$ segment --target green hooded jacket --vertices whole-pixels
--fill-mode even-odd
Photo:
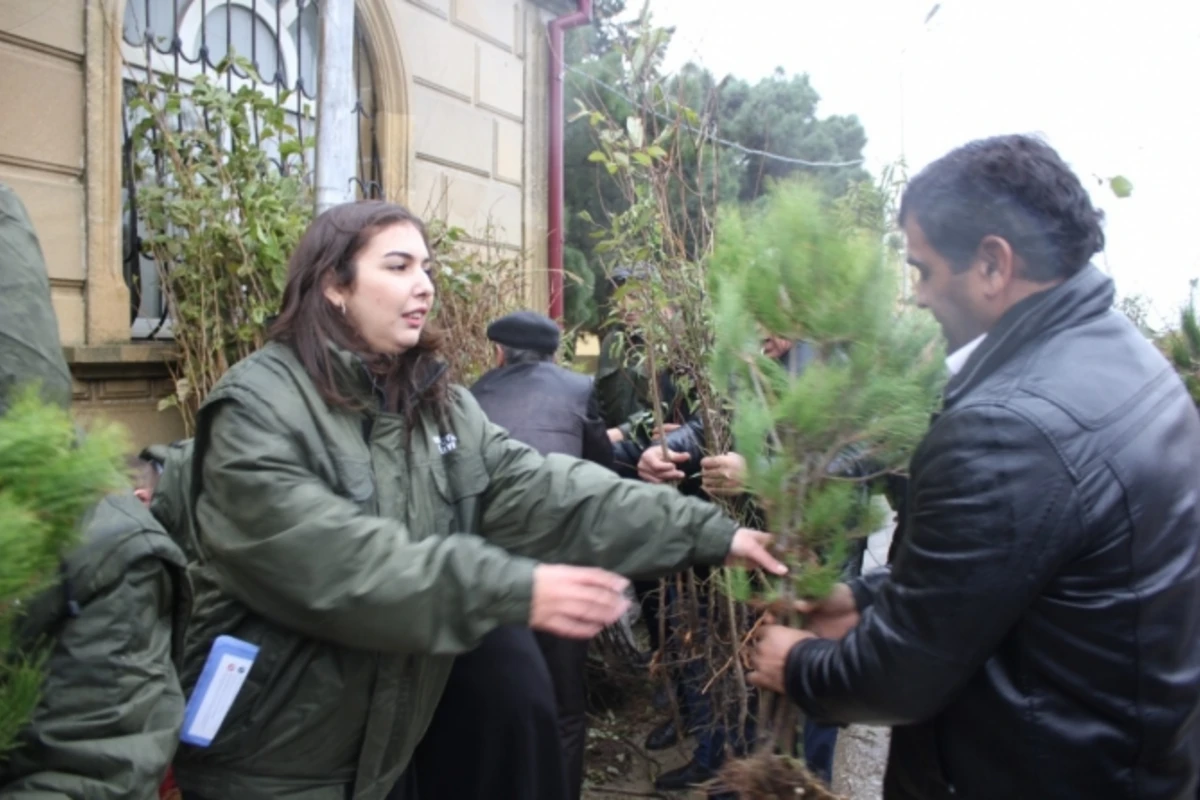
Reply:
[[[18,626],[18,639],[26,645],[41,644],[50,647],[40,702],[14,750],[0,757],[0,800],[51,800],[55,798],[122,800],[148,800],[157,796],[157,789],[176,748],[185,704],[172,658],[182,651],[182,637],[173,638],[173,631],[181,630],[187,607],[183,555],[131,491],[103,499],[82,522],[81,542],[64,560],[64,581],[32,599]],[[61,351],[42,254],[25,209],[12,190],[0,184],[0,388],[0,411],[13,387],[40,380],[44,397],[65,406],[70,402],[70,377]]]
[[[273,344],[237,364],[223,378],[198,414],[193,495],[200,562],[191,568],[197,599],[188,638],[184,686],[193,686],[215,636],[228,634],[260,646],[260,652],[215,741],[207,748],[183,746],[176,761],[176,777],[186,793],[243,800],[383,800],[405,768],[439,701],[453,659],[498,625],[529,622],[533,569],[539,561],[601,566],[631,576],[671,575],[691,564],[719,564],[727,557],[736,524],[708,504],[680,497],[673,489],[620,480],[604,468],[566,456],[542,457],[489,422],[468,392],[455,387],[447,428],[423,415],[411,431],[400,416],[379,412],[365,369],[351,354],[337,354],[338,385],[363,401],[366,412],[330,409],[289,347]]]

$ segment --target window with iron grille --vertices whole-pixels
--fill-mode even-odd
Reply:
[[[315,135],[319,21],[316,0],[127,0],[123,25],[122,57],[125,96],[123,162],[123,245],[125,277],[130,288],[132,339],[170,339],[171,333],[165,299],[159,289],[159,268],[140,242],[133,146],[130,133],[137,121],[128,101],[140,84],[155,74],[174,75],[185,88],[202,74],[211,73],[227,54],[235,54],[254,63],[258,77],[230,69],[224,77],[230,90],[254,82],[266,93],[289,91],[288,118],[300,138]],[[358,92],[356,103],[360,134],[357,184],[360,197],[384,197],[376,128],[375,71],[370,48],[359,28],[356,34],[354,70]],[[180,126],[204,124],[184,108],[177,117]]]

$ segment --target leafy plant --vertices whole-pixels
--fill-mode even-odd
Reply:
[[[142,117],[132,131],[139,221],[143,227],[142,243],[158,265],[179,358],[173,368],[176,392],[163,403],[179,407],[189,431],[199,404],[229,367],[264,344],[267,321],[279,309],[288,258],[311,220],[314,204],[305,152],[314,144],[310,138],[301,139],[287,117],[288,91],[270,97],[249,81],[232,90],[223,85],[223,75],[235,68],[253,75],[254,66],[241,58],[226,58],[213,75],[202,75],[188,88],[173,76],[160,74],[140,85],[129,105]]]
[[[1197,320],[1194,298],[1181,310],[1179,327],[1163,335],[1158,343],[1175,367],[1194,401],[1200,406],[1200,324]],[[1192,280],[1192,290],[1195,291],[1197,280]]]
[[[94,427],[86,438],[79,438],[69,412],[57,406],[43,403],[33,387],[17,393],[7,413],[0,417],[0,558],[0,761],[28,721],[39,700],[46,652],[44,643],[24,641],[15,631],[25,602],[57,581],[62,557],[77,540],[79,522],[85,511],[106,493],[129,485],[122,469],[122,454],[127,448],[121,430],[115,425]]]

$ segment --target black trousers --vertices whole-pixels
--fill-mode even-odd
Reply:
[[[564,755],[568,785],[568,798],[579,800],[584,777],[584,764],[587,735],[586,676],[588,641],[575,640],[537,632],[535,637],[546,663],[552,681],[557,708],[559,736]]]
[[[569,789],[560,735],[554,689],[547,666],[531,631],[526,627],[508,626],[491,631],[476,649],[456,659],[435,715],[413,758],[412,767],[391,797],[406,800],[566,800],[579,795]]]

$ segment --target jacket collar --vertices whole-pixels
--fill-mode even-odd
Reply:
[[[328,346],[333,356],[333,362],[336,380],[354,399],[362,402],[369,408],[380,409],[383,396],[382,387],[361,354],[341,347],[330,341]],[[418,381],[416,396],[420,397],[448,370],[448,364],[442,361],[425,361],[422,372]]]
[[[949,407],[1030,343],[1043,340],[1062,330],[1074,327],[1108,312],[1112,306],[1115,292],[1112,280],[1090,263],[1074,276],[1058,286],[1027,298],[1011,308],[987,334],[986,338],[972,354],[960,372],[951,378],[946,387],[944,407]]]

